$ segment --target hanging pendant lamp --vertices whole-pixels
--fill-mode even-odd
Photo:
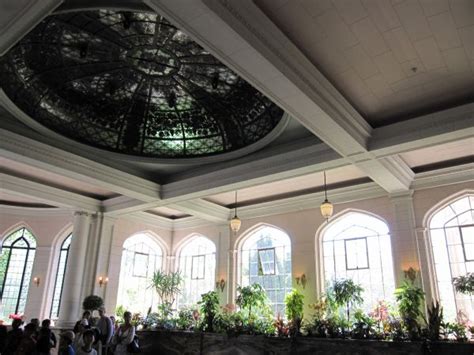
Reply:
[[[235,191],[235,203],[234,208],[235,208],[234,212],[234,216],[230,221],[230,227],[231,229],[234,233],[235,235],[240,230],[241,224],[242,223],[240,219],[237,215],[237,191]]]
[[[324,172],[324,185],[325,199],[323,203],[321,204],[320,208],[322,216],[327,220],[331,217],[333,213],[334,207],[332,203],[328,201],[327,194],[326,174],[325,170]]]

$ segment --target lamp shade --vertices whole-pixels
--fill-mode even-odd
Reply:
[[[239,219],[236,214],[230,221],[230,227],[233,232],[236,233],[240,230],[241,224],[242,223],[240,219]]]
[[[320,207],[322,216],[326,219],[328,219],[332,216],[333,212],[333,204],[331,203],[326,199],[325,200],[321,205]]]

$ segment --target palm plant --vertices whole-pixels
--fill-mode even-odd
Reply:
[[[169,314],[176,297],[181,291],[180,289],[183,282],[183,278],[180,272],[165,273],[160,270],[158,270],[153,273],[153,275],[151,279],[149,288],[153,288],[157,293],[161,302],[160,307],[164,317],[166,318]]]
[[[428,318],[427,322],[428,328],[428,337],[434,341],[439,340],[440,336],[440,330],[443,323],[443,308],[438,304],[440,303],[436,301],[431,303],[431,305],[428,309]]]

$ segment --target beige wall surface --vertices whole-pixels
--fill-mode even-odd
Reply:
[[[257,228],[262,225],[269,225],[280,229],[287,233],[292,242],[292,267],[293,279],[305,273],[307,280],[307,284],[304,290],[298,287],[305,294],[305,305],[311,304],[322,291],[321,273],[318,241],[328,224],[320,215],[319,209],[309,209],[300,211],[244,220],[240,231],[236,236],[231,233],[227,225],[211,225],[195,228],[172,230],[162,228],[146,223],[123,217],[110,221],[113,225],[111,247],[107,250],[98,250],[102,254],[107,255],[109,281],[102,293],[108,308],[113,309],[116,303],[120,270],[120,263],[123,244],[126,239],[138,233],[147,233],[162,246],[165,254],[164,267],[168,270],[176,270],[179,252],[183,246],[195,236],[205,236],[216,244],[217,254],[216,280],[225,279],[227,288],[221,294],[222,304],[234,302],[235,286],[239,281],[238,274],[238,249],[241,242]],[[351,210],[371,214],[386,222],[391,233],[393,258],[396,281],[400,283],[402,271],[410,266],[420,269],[429,270],[425,265],[429,262],[427,255],[422,251],[424,234],[417,233],[427,224],[427,215],[433,212],[449,201],[469,192],[474,193],[474,183],[466,183],[416,191],[412,194],[382,197],[335,205],[335,213],[330,223]],[[22,209],[21,213],[2,213],[0,220],[0,237],[2,241],[9,233],[22,226],[27,226],[37,239],[38,247],[32,277],[41,277],[39,288],[31,284],[25,313],[27,317],[47,317],[51,304],[51,295],[57,268],[58,248],[63,239],[72,232],[72,214],[64,213],[58,216],[27,213]],[[423,281],[425,289],[430,294],[429,276],[425,275]]]

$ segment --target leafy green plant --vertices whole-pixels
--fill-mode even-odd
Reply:
[[[163,303],[168,303],[171,307],[180,291],[183,282],[183,278],[180,272],[176,272],[166,273],[160,270],[156,270],[151,278],[149,287],[154,289],[157,293],[162,304]]]
[[[399,313],[408,332],[410,339],[415,339],[419,338],[420,334],[419,318],[421,318],[423,314],[421,308],[424,298],[424,293],[422,289],[415,285],[413,281],[404,281],[401,287],[397,288],[395,291],[395,297],[398,303]]]
[[[178,329],[183,330],[187,330],[191,329],[194,323],[194,313],[196,310],[192,307],[184,307],[179,310],[178,315],[176,322]]]
[[[202,295],[201,299],[198,303],[200,306],[200,311],[203,316],[203,319],[201,324],[201,328],[203,331],[212,332],[214,331],[214,321],[219,312],[219,297],[216,291],[210,291]]]
[[[238,296],[236,300],[236,304],[243,310],[248,311],[248,318],[250,322],[253,318],[252,310],[258,315],[267,315],[269,311],[269,301],[265,291],[261,285],[257,284],[253,284],[248,286],[243,287],[239,286],[237,288]]]
[[[287,337],[289,334],[289,330],[290,330],[284,319],[282,318],[280,314],[278,314],[277,317],[273,323],[278,337]]]
[[[467,341],[467,336],[466,325],[461,323],[445,323],[444,328],[445,326],[445,333],[447,336],[452,335],[456,338],[456,340],[460,342]]]
[[[375,333],[374,327],[376,323],[374,319],[369,316],[365,314],[361,310],[357,310],[354,314],[355,321],[353,325],[351,334],[354,339],[367,339],[372,337]]]
[[[359,304],[363,302],[362,296],[363,288],[359,285],[355,283],[350,279],[342,279],[340,280],[334,280],[333,284],[328,288],[327,293],[328,299],[333,308],[339,309],[341,307],[345,306],[347,321],[350,322],[350,312],[352,307]]]
[[[285,296],[285,300],[286,310],[285,308],[287,318],[290,322],[290,332],[292,336],[299,334],[303,318],[304,296],[302,293],[295,289],[294,289]]]
[[[468,273],[465,275],[454,278],[453,279],[453,284],[457,292],[468,295],[474,295],[474,273]]]
[[[84,310],[88,310],[92,312],[92,311],[97,310],[103,307],[104,303],[102,298],[96,295],[90,295],[84,298],[82,305]]]
[[[427,335],[430,340],[434,341],[439,340],[440,336],[441,327],[443,323],[443,308],[438,304],[440,303],[436,301],[431,303],[430,307],[428,309],[428,318],[427,322],[428,330]]]

